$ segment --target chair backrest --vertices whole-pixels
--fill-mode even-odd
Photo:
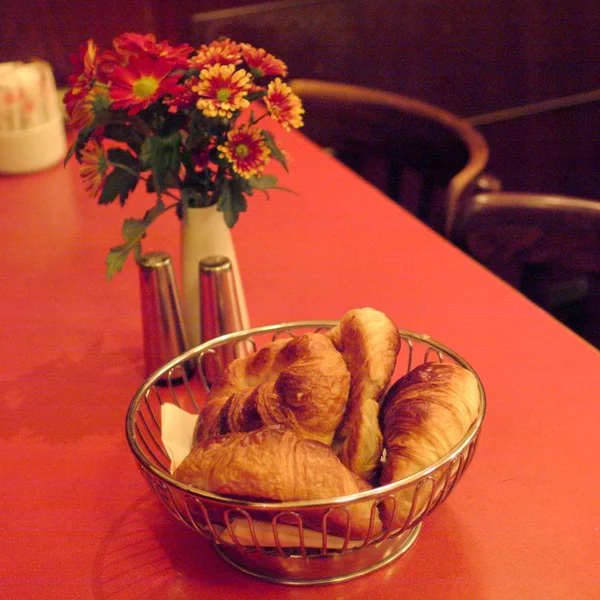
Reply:
[[[480,261],[498,271],[513,270],[516,264],[520,270],[526,264],[546,264],[581,272],[600,272],[600,201],[555,195],[501,191],[473,195],[465,200],[454,223],[450,239]]]
[[[600,347],[600,201],[555,195],[510,192],[506,191],[475,194],[464,201],[452,227],[451,240],[479,262],[518,289],[535,302],[568,324],[576,323],[573,328]]]
[[[357,86],[317,80],[293,79],[290,83],[295,92],[302,98],[306,111],[303,132],[322,147],[331,149],[339,159],[442,234],[448,235],[457,209],[463,198],[471,193],[488,160],[488,148],[484,137],[462,119],[442,109],[421,101],[393,93]]]

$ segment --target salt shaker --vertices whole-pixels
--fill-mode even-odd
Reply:
[[[149,252],[142,255],[139,260],[141,308],[142,317],[144,352],[147,376],[187,349],[178,288],[170,255],[165,252]]]

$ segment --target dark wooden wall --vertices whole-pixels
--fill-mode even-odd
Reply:
[[[596,0],[426,0],[329,0],[305,9],[306,21],[317,23],[319,11],[340,10],[340,19],[327,18],[313,29],[329,47],[316,58],[310,55],[310,34],[294,51],[298,56],[280,56],[292,66],[292,76],[313,75],[315,66],[330,78],[394,91],[423,99],[467,118],[564,98],[600,89],[600,3]],[[230,7],[256,5],[254,0],[180,0],[176,3],[153,0],[108,0],[87,4],[72,0],[5,0],[0,6],[0,60],[26,59],[34,55],[51,61],[61,85],[70,71],[68,55],[89,37],[94,37],[100,45],[108,45],[113,37],[124,31],[154,32],[161,40],[196,43],[200,31],[192,26],[192,14]],[[502,178],[505,188],[573,194],[600,199],[600,103],[597,99],[577,105],[527,114],[481,120],[479,127],[491,146],[490,171]],[[269,39],[275,39],[262,18],[264,45],[269,50]],[[285,18],[278,22],[285,28]]]

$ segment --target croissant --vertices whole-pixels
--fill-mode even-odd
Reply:
[[[197,439],[204,439],[231,432],[247,432],[266,425],[283,424],[292,429],[300,436],[331,444],[336,430],[343,416],[348,399],[350,384],[350,374],[342,357],[328,338],[319,333],[307,333],[294,338],[276,340],[248,357],[236,359],[226,368],[211,390],[208,400],[202,411]]]
[[[372,308],[367,307],[348,311],[341,320],[339,324],[326,333],[343,356],[349,368],[351,379],[348,404],[344,418],[336,434],[341,443],[337,453],[341,461],[354,472],[367,479],[371,479],[379,462],[383,445],[383,439],[378,420],[379,402],[389,384],[395,368],[397,356],[400,349],[400,335],[397,327],[385,314]]]
[[[341,463],[331,448],[317,441],[301,438],[292,430],[282,425],[271,425],[250,432],[225,434],[198,443],[175,471],[174,478],[196,488],[218,494],[252,500],[283,502],[333,498],[357,493],[369,488]],[[370,503],[365,501],[348,505],[348,514],[343,510],[335,510],[327,516],[327,534],[346,536],[346,527],[349,527],[351,539],[364,539],[367,535],[372,520],[372,535],[381,531],[381,522],[376,509],[372,511]],[[300,512],[305,525],[318,530],[322,528],[322,510],[312,509]]]
[[[386,458],[380,478],[380,486],[403,479],[428,467],[448,454],[464,437],[477,418],[481,401],[477,380],[470,371],[456,364],[433,362],[418,366],[396,382],[387,393],[382,403],[381,419],[386,453]],[[425,482],[417,492],[414,485],[403,489],[384,501],[381,506],[382,519],[387,528],[397,529],[402,527],[411,513],[414,518],[423,511],[432,495],[440,494],[442,484],[439,474]]]

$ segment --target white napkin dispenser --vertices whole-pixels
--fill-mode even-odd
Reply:
[[[57,165],[66,155],[66,136],[64,114],[58,97],[55,80],[50,65],[44,61],[33,61],[29,63],[15,62],[0,63],[0,173],[15,174],[36,172]]]

